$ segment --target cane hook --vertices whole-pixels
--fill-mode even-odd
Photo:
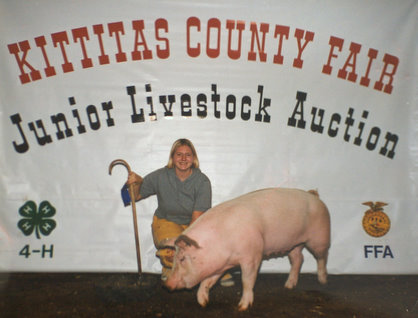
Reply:
[[[124,160],[122,159],[117,159],[113,161],[112,161],[109,166],[109,175],[111,175],[111,172],[114,166],[118,164],[123,165],[127,168],[128,172],[128,175],[131,171],[129,164]]]

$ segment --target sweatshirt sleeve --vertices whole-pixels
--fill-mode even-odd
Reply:
[[[212,198],[211,184],[209,179],[205,176],[204,177],[202,181],[199,186],[196,190],[196,196],[195,200],[194,211],[199,211],[204,212],[211,208]]]

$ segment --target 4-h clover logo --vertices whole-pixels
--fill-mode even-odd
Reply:
[[[56,225],[56,221],[50,218],[55,215],[56,211],[55,208],[47,201],[42,201],[39,206],[39,209],[37,209],[36,203],[32,201],[27,201],[19,210],[19,214],[23,217],[18,223],[18,228],[27,236],[31,235],[35,230],[36,238],[41,239],[40,234],[47,236],[55,229]]]

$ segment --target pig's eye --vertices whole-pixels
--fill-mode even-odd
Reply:
[[[180,262],[183,262],[185,259],[185,257],[182,257],[180,260]]]

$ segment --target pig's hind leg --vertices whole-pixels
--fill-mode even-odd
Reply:
[[[322,284],[326,284],[327,282],[327,271],[326,267],[328,254],[328,247],[319,250],[313,251],[312,252],[317,261],[317,269],[318,281]]]
[[[300,271],[302,265],[304,260],[302,252],[304,245],[298,245],[289,252],[288,256],[291,267],[288,278],[285,284],[285,288],[290,289],[294,288],[297,284]]]
[[[326,268],[328,255],[329,245],[328,241],[324,242],[319,240],[312,242],[308,242],[306,246],[309,251],[315,258],[317,262],[317,271],[318,281],[322,284],[326,284],[327,282],[327,270]]]
[[[327,256],[323,256],[325,257],[317,258],[317,263],[318,267],[317,271],[318,279],[321,284],[326,284],[327,282],[327,271],[326,266],[327,260]]]
[[[209,300],[209,291],[210,289],[217,281],[220,278],[221,274],[217,274],[209,277],[202,281],[197,292],[197,300],[199,304],[203,307],[204,307],[208,304]]]

